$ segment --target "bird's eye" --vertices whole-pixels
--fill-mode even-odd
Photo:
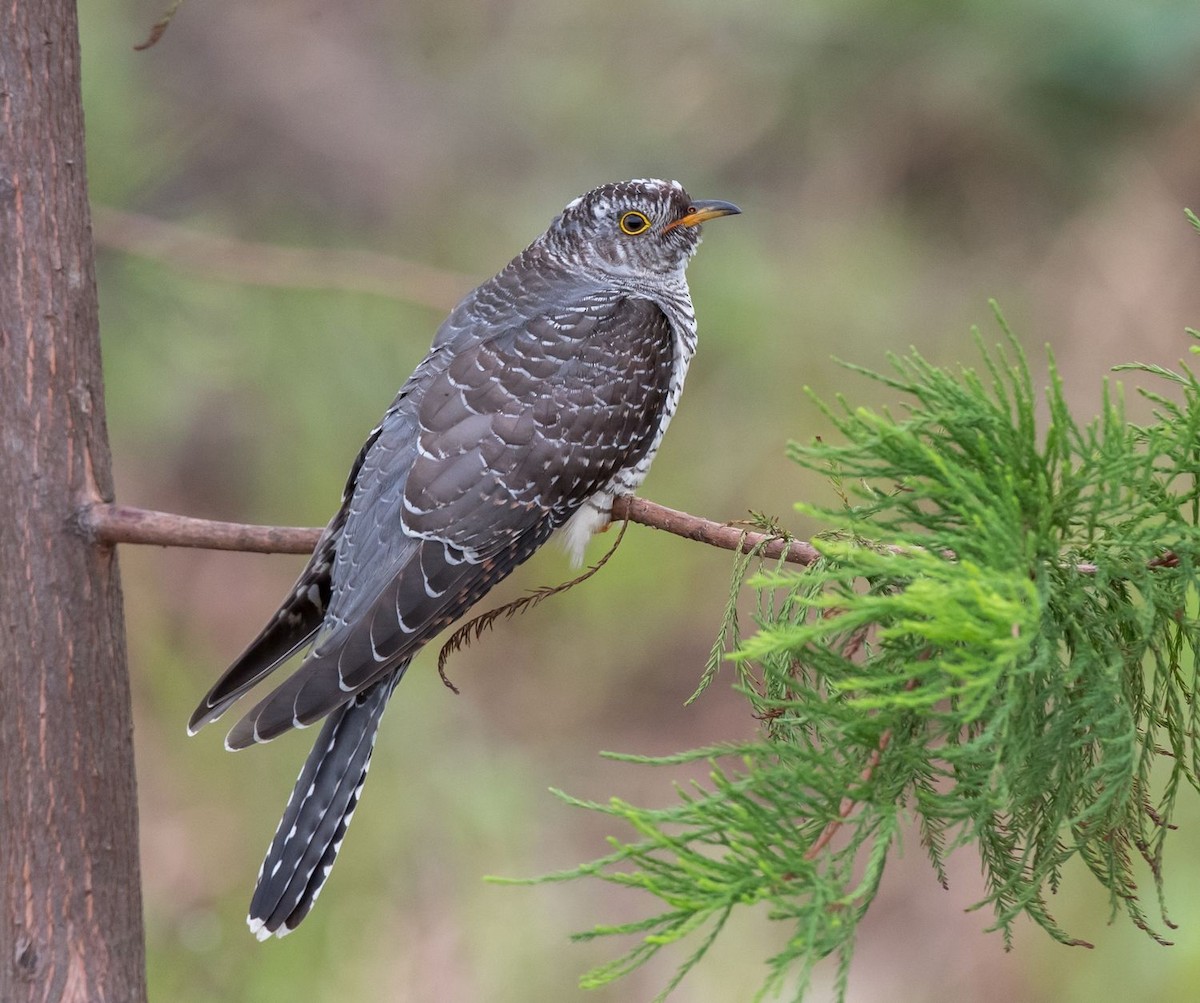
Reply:
[[[632,210],[624,213],[620,216],[619,225],[622,232],[628,235],[637,235],[649,228],[651,224],[649,218],[640,211]]]

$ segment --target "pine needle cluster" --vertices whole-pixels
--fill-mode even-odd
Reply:
[[[815,963],[834,955],[838,990],[844,991],[858,922],[871,904],[888,858],[913,822],[934,873],[944,884],[946,855],[971,844],[981,857],[994,926],[1007,940],[1022,915],[1065,944],[1082,944],[1057,923],[1049,904],[1075,859],[1109,892],[1112,909],[1161,942],[1170,928],[1163,895],[1164,856],[1179,790],[1198,787],[1196,650],[1200,642],[1196,577],[1200,556],[1200,383],[1190,370],[1130,365],[1152,384],[1153,421],[1144,427],[1127,421],[1120,395],[1106,390],[1099,418],[1081,425],[1070,413],[1051,357],[1045,387],[1038,391],[1023,353],[1000,319],[1005,343],[989,351],[976,334],[983,368],[949,371],[912,354],[891,359],[888,374],[850,368],[900,394],[906,403],[901,416],[836,402],[821,405],[841,440],[790,446],[792,460],[833,480],[841,502],[831,507],[798,506],[829,528],[815,542],[822,560],[803,571],[741,557],[708,680],[727,658],[762,727],[760,739],[742,746],[714,746],[666,758],[620,757],[663,766],[699,760],[711,764],[709,783],[679,789],[678,803],[666,808],[563,800],[626,821],[637,837],[613,841],[610,855],[545,881],[592,876],[650,893],[660,907],[643,921],[594,929],[578,936],[634,935],[630,951],[584,977],[583,985],[601,985],[625,974],[668,945],[684,944],[682,960],[662,999],[701,960],[735,908],[760,905],[789,931],[783,949],[768,959],[760,995],[802,998]],[[740,637],[736,601],[746,587],[756,596],[755,631]]]

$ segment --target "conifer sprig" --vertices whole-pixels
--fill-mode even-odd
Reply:
[[[1055,921],[1047,901],[1076,857],[1109,892],[1112,910],[1165,943],[1164,854],[1179,790],[1198,787],[1196,650],[1200,642],[1196,569],[1200,559],[1200,385],[1188,367],[1126,366],[1151,380],[1152,424],[1127,422],[1120,393],[1106,389],[1099,418],[1082,425],[1070,414],[1052,357],[1040,390],[1018,345],[998,316],[1004,344],[989,351],[976,334],[983,369],[946,370],[912,353],[891,359],[888,374],[847,367],[903,395],[904,415],[852,406],[843,398],[821,406],[841,439],[790,445],[792,460],[832,478],[843,502],[838,507],[797,506],[829,528],[815,542],[822,559],[804,572],[761,562],[744,584],[757,595],[754,633],[739,636],[736,603],[730,603],[720,637],[761,728],[760,740],[655,759],[622,756],[660,766],[699,760],[712,764],[708,783],[685,788],[669,809],[563,800],[623,820],[638,834],[634,841],[613,840],[611,855],[543,881],[591,876],[651,893],[662,910],[640,922],[596,928],[581,938],[633,934],[639,941],[623,957],[584,976],[584,985],[601,985],[637,967],[664,947],[691,937],[691,948],[663,996],[701,959],[736,907],[762,904],[790,930],[783,948],[769,959],[761,996],[783,992],[800,1000],[817,961],[834,954],[844,990],[857,925],[875,895],[889,852],[914,820],[938,881],[945,883],[945,856],[959,845],[977,846],[987,882],[983,901],[1008,943],[1016,919],[1025,915],[1063,944],[1082,945]],[[1146,904],[1139,871],[1150,876],[1154,899]],[[735,589],[751,562],[736,567]]]

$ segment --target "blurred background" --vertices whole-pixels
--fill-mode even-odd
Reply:
[[[1200,326],[1200,242],[1182,212],[1200,208],[1200,6],[1191,0],[731,3],[444,0],[420,3],[190,0],[154,49],[133,52],[163,10],[158,0],[84,0],[81,10],[90,177],[96,224],[109,423],[122,503],[237,521],[321,525],[335,509],[350,461],[458,296],[505,264],[572,197],[600,182],[639,175],[679,178],[695,196],[736,200],[745,215],[712,225],[690,275],[702,336],[682,405],[643,493],[656,501],[723,520],[761,509],[808,535],[790,506],[830,494],[785,461],[786,441],[829,432],[803,388],[879,407],[887,391],[839,368],[833,356],[874,368],[911,345],[939,363],[975,365],[970,325],[997,339],[987,300],[994,296],[1036,365],[1051,344],[1081,418],[1094,413],[1109,366],[1134,359],[1171,365],[1187,351],[1184,325]],[[644,916],[655,904],[593,882],[520,889],[483,884],[482,875],[529,876],[601,856],[617,824],[562,805],[547,790],[664,805],[687,774],[604,762],[599,750],[660,754],[753,734],[756,726],[726,673],[690,708],[682,704],[695,687],[727,594],[730,555],[632,526],[618,555],[593,581],[498,629],[448,664],[461,698],[441,686],[429,651],[404,681],[383,726],[368,789],[338,866],[312,917],[287,940],[257,945],[242,922],[258,865],[314,732],[229,756],[217,727],[187,741],[183,726],[194,703],[272,612],[303,563],[299,558],[128,548],[121,551],[133,672],[152,997],[160,1002],[649,1000],[685,955],[673,951],[606,991],[579,991],[578,974],[616,954],[618,943],[569,944],[569,932]],[[948,893],[938,886],[915,837],[896,856],[860,939],[848,997],[853,1001],[1187,999],[1200,978],[1200,811],[1188,808],[1168,866],[1178,947],[1164,950],[1132,927],[1078,869],[1053,903],[1058,920],[1097,950],[1062,948],[1025,923],[1007,955],[987,913],[964,912],[983,891],[974,854],[957,853]],[[737,918],[673,1000],[749,1001],[787,931],[751,914]],[[497,598],[568,577],[566,558],[548,547]]]

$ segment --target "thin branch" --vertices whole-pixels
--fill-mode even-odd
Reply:
[[[767,560],[776,560],[782,557],[788,562],[808,566],[816,562],[820,556],[816,548],[806,542],[759,532],[747,531],[734,524],[717,522],[676,510],[633,496],[620,496],[613,501],[612,516],[613,521],[625,520],[722,549],[746,553],[753,551]]]
[[[821,833],[804,855],[804,859],[810,861],[816,858],[831,841],[848,818],[858,802],[852,795],[847,795],[842,798],[837,816],[830,820]],[[892,739],[892,730],[889,726],[881,733],[860,774],[860,781],[864,786],[870,782],[878,766]],[[851,638],[851,644],[857,649],[866,635],[864,631]],[[914,678],[906,682],[904,691],[912,691],[918,684],[918,680]]]
[[[157,261],[191,274],[235,284],[275,287],[332,290],[373,294],[421,306],[443,313],[448,312],[477,281],[467,276],[371,251],[291,247],[243,241],[207,233],[145,215],[94,205],[92,209],[94,239],[97,246]]]
[[[184,0],[174,0],[152,27],[146,39],[142,42],[133,46],[134,51],[144,51],[156,45],[166,31],[182,3]]]
[[[81,508],[76,516],[80,530],[95,542],[109,544],[122,543],[263,553],[311,554],[322,528],[265,526],[207,520],[114,504],[96,503]],[[631,496],[616,497],[611,511],[613,522],[625,520],[721,549],[758,555],[768,560],[780,560],[808,567],[820,558],[818,550],[809,542],[746,530],[735,523],[720,523]],[[1177,568],[1180,558],[1169,550],[1146,562],[1149,568]],[[1081,575],[1096,575],[1099,569],[1093,563],[1074,564],[1074,570]],[[921,548],[888,547],[885,549],[900,556]],[[953,553],[943,552],[948,559],[954,560]]]
[[[305,554],[311,553],[321,532],[319,528],[261,526],[212,521],[112,504],[92,504],[80,510],[78,520],[80,529],[96,542],[110,544],[121,543],[253,552]],[[769,560],[784,557],[787,561],[807,566],[818,558],[817,550],[806,542],[773,537],[677,511],[637,497],[620,497],[613,502],[613,521],[628,521],[728,550],[747,552],[761,545],[760,554]]]
[[[321,533],[319,528],[259,526],[199,519],[180,515],[111,504],[92,504],[78,511],[79,527],[96,543],[123,543],[265,553],[307,554],[312,552]]]
[[[830,842],[845,822],[858,802],[854,797],[848,795],[842,798],[837,816],[829,821],[821,833],[804,855],[804,859],[808,861],[814,860]],[[872,749],[860,774],[860,780],[864,785],[870,782],[877,767],[891,740],[892,731],[889,727],[881,733],[876,747]]]

